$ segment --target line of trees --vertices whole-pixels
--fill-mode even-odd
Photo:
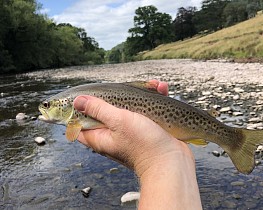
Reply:
[[[257,12],[263,9],[263,0],[203,0],[200,10],[194,7],[188,7],[186,8],[182,7],[178,9],[175,19],[173,20],[169,14],[159,12],[155,6],[147,6],[136,8],[134,19],[134,27],[128,30],[130,35],[125,42],[112,49],[107,56],[108,60],[113,63],[120,62],[132,61],[138,53],[146,50],[150,50],[161,44],[182,40],[193,37],[198,34],[200,35],[210,33],[246,20],[255,16]]]
[[[27,71],[35,69],[60,67],[64,66],[85,64],[87,63],[98,64],[104,62],[104,50],[100,48],[94,38],[88,37],[84,29],[73,26],[69,24],[56,24],[45,15],[39,13],[41,6],[34,0],[0,0],[0,74],[7,73],[15,73]]]

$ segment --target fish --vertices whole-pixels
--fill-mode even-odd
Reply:
[[[143,81],[134,81],[136,82],[116,83],[94,83],[77,86],[57,94],[42,102],[39,106],[40,115],[39,119],[46,122],[66,125],[66,138],[71,141],[76,140],[81,130],[101,128],[105,126],[100,122],[74,109],[73,104],[74,99],[80,95],[91,95],[102,99],[114,106],[144,115],[152,120],[177,139],[189,143],[197,145],[207,145],[208,142],[212,142],[220,146],[229,156],[237,170],[244,174],[248,174],[252,172],[255,166],[255,150],[258,145],[263,142],[263,130],[250,130],[242,128],[233,127],[226,125],[215,118],[213,114],[192,106],[188,104],[170,97],[158,93],[157,89],[151,82]]]

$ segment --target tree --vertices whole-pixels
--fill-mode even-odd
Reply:
[[[237,2],[233,1],[235,2],[229,2],[225,7],[223,11],[224,26],[227,27],[233,25],[242,21],[245,21],[248,17],[248,15],[246,9],[246,3],[243,1]]]
[[[202,3],[201,10],[200,10],[195,13],[194,22],[196,26],[198,32],[204,31],[206,30],[211,31],[215,31],[223,28],[224,24],[222,16],[224,8],[230,0],[204,0]]]
[[[143,6],[145,7],[140,7],[135,11],[134,22],[134,28],[128,29],[131,36],[127,38],[127,44],[130,51],[129,53],[133,53],[131,54],[134,55],[140,51],[153,49],[160,44],[170,42],[172,39],[172,25],[171,27],[172,20],[171,16],[165,13],[157,12],[157,8],[153,6]]]
[[[193,20],[194,14],[195,16],[196,8],[194,7],[189,7],[186,9],[183,7],[182,7],[178,9],[178,12],[176,17],[174,21],[173,22],[173,26],[175,38],[175,41],[179,40],[183,40],[186,38],[191,37],[196,34],[196,31],[195,26]]]

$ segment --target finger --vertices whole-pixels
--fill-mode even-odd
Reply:
[[[155,79],[151,80],[149,80],[149,82],[151,85],[152,86],[160,93],[166,96],[168,96],[168,83],[166,82],[161,82]]]
[[[168,96],[168,83],[166,82],[160,82],[157,88],[157,91],[162,94],[166,96]]]
[[[110,130],[106,128],[100,128],[102,129],[88,130],[81,131],[80,135],[79,133],[78,141],[87,146],[92,148],[92,149],[98,153],[103,154],[107,153],[108,151],[106,150],[110,150],[111,146],[110,147],[110,143],[112,140],[110,134]]]
[[[121,121],[121,109],[117,108],[98,98],[91,96],[83,95],[75,98],[74,102],[74,106],[78,111],[82,112],[95,119],[96,119],[106,125],[106,127],[110,128],[111,130],[115,130],[116,126],[118,126],[120,121]]]

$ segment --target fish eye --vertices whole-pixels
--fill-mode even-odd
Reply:
[[[50,107],[50,103],[46,101],[44,103],[43,101],[43,105],[45,108],[49,108]]]

